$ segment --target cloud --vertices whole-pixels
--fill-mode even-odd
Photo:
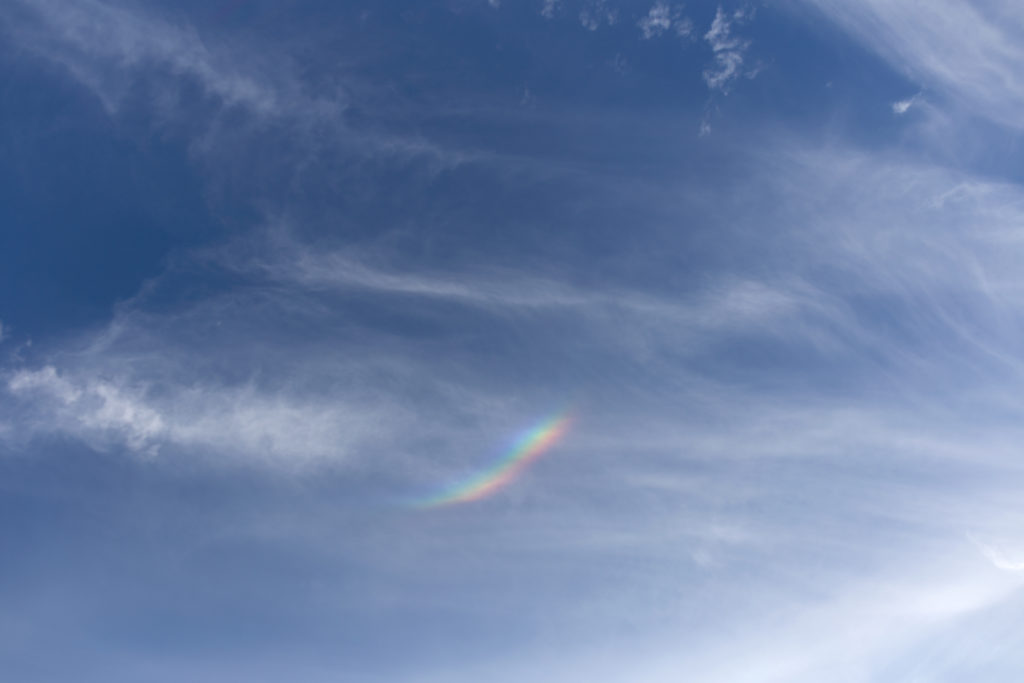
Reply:
[[[23,438],[36,434],[57,433],[74,437],[99,450],[122,449],[153,458],[170,449],[171,453],[211,454],[256,464],[264,462],[289,470],[314,461],[344,461],[371,419],[373,411],[366,407],[316,404],[279,393],[273,396],[262,395],[252,386],[229,386],[193,381],[182,385],[159,386],[152,374],[167,368],[152,364],[142,376],[112,377],[98,367],[82,366],[60,373],[52,366],[15,372],[6,383],[9,391],[33,410],[20,429]]]
[[[8,382],[8,390],[19,396],[41,396],[56,418],[55,425],[64,419],[72,420],[71,431],[84,434],[111,435],[122,440],[133,450],[154,453],[156,449],[155,441],[166,429],[164,421],[158,413],[147,406],[136,396],[108,382],[95,380],[81,386],[59,375],[51,365],[36,371],[18,371]]]
[[[745,54],[749,47],[749,42],[736,37],[733,33],[734,23],[745,21],[750,17],[742,9],[730,14],[718,7],[711,26],[704,37],[714,52],[715,65],[704,70],[703,77],[709,89],[727,94],[735,80],[742,75],[751,76],[753,72],[744,73],[743,67]]]
[[[970,533],[968,537],[977,547],[987,560],[997,569],[1008,572],[1024,572],[1024,561],[1015,561],[1009,559],[1003,550],[990,544],[984,543],[975,539]]]
[[[893,102],[891,106],[893,113],[897,115],[904,115],[918,100],[919,96],[915,95],[916,96],[903,100]]]
[[[126,449],[161,459],[317,472],[333,496],[297,513],[272,509],[256,520],[233,520],[233,535],[264,523],[280,537],[330,554],[325,566],[365,572],[357,596],[328,594],[327,608],[384,615],[456,611],[464,623],[501,623],[542,638],[562,633],[560,655],[502,669],[510,681],[563,669],[588,680],[679,680],[816,681],[837,661],[869,681],[940,627],[956,633],[972,613],[1000,604],[1016,588],[1011,574],[993,581],[963,547],[961,529],[1010,525],[1021,476],[1010,466],[1022,435],[1017,425],[990,419],[1020,411],[1021,214],[1021,188],[907,159],[798,144],[750,152],[749,173],[718,189],[658,179],[662,192],[622,192],[638,204],[661,200],[662,241],[650,245],[637,218],[632,276],[579,283],[588,264],[567,259],[551,269],[538,252],[512,266],[474,257],[461,261],[426,261],[386,239],[360,244],[310,237],[288,221],[173,260],[168,272],[119,308],[108,327],[38,352],[35,364],[8,370],[2,411],[18,419],[6,441],[58,435],[104,450]],[[377,501],[460,474],[554,402],[579,401],[580,425],[534,475],[487,506],[427,520],[383,512],[338,513],[338,498],[359,494]],[[715,267],[693,258],[694,277],[675,285],[668,270],[646,278],[656,249],[688,254],[706,240],[714,245]],[[594,663],[594,651],[615,640],[643,656]],[[706,220],[698,241],[674,227]],[[710,208],[704,215],[678,197],[698,196]],[[225,289],[194,288],[210,272]],[[462,670],[437,680],[474,680],[473,671]]]
[[[610,27],[616,23],[618,16],[618,11],[608,7],[607,0],[591,0],[580,12],[579,17],[581,25],[589,30],[594,31],[598,29],[604,22]]]
[[[65,380],[57,376],[56,371],[50,366],[36,372],[20,372],[15,374],[8,383],[8,388],[12,391],[17,393],[25,391],[40,390],[58,399],[65,404],[71,404],[80,398],[82,392]]]
[[[642,432],[665,435],[664,448],[680,441],[674,423],[644,397],[672,391],[681,406],[702,405],[724,415],[738,409],[749,425],[786,424],[772,436],[737,428],[735,441],[710,433],[700,450],[719,439],[722,453],[798,453],[817,449],[814,423],[834,423],[838,414],[811,412],[798,425],[731,390],[709,369],[743,362],[728,350],[754,341],[800,357],[841,386],[901,386],[912,412],[952,385],[977,407],[1013,394],[1022,369],[1013,352],[1019,322],[1014,314],[1024,297],[1016,267],[1020,196],[1016,188],[897,160],[880,161],[846,151],[773,152],[760,177],[744,181],[756,212],[739,212],[727,202],[715,203],[723,243],[735,245],[734,260],[756,257],[762,278],[721,272],[703,274],[700,285],[665,292],[613,284],[579,287],[564,263],[558,277],[493,264],[431,269],[385,246],[353,248],[305,241],[281,226],[191,256],[192,267],[221,272],[240,287],[165,313],[150,312],[148,290],[123,306],[107,331],[78,343],[87,351],[52,354],[39,366],[14,370],[7,388],[25,412],[22,432],[75,434],[95,446],[171,454],[193,450],[290,468],[325,462],[363,462],[384,450],[398,455],[428,438],[471,439],[533,419],[526,407],[554,400],[565,390],[545,379],[576,368],[562,380],[593,396],[589,409],[611,420],[625,387],[640,382],[616,432],[631,433],[643,411],[652,411]],[[942,443],[919,442],[880,426],[880,417],[869,411],[826,439],[840,444],[873,432],[938,455]],[[510,367],[529,367],[539,374],[528,384],[512,386],[492,361],[499,348]],[[814,394],[821,379],[808,369],[790,380]],[[160,278],[157,292],[193,277],[187,268]],[[905,311],[886,327],[874,323],[873,310]],[[759,235],[767,223],[773,239],[744,246],[740,235]],[[602,380],[591,386],[592,363],[600,364]],[[478,425],[467,432],[456,426],[461,420]],[[422,340],[410,331],[434,330]]]
[[[1021,126],[1019,112],[1024,105],[1024,80],[1020,66],[1024,61],[1024,27],[1015,3],[1002,1],[979,3],[967,3],[944,0],[925,4],[904,0],[872,0],[860,3],[849,3],[836,0],[805,0],[889,62],[893,68],[913,80],[945,94],[963,108],[1014,129]]]
[[[300,243],[278,235],[253,255],[254,239],[205,254],[200,258],[250,282],[250,289],[205,300],[169,315],[147,313],[148,293],[122,307],[113,323],[101,335],[80,342],[87,351],[54,355],[44,367],[14,370],[6,385],[23,412],[21,438],[56,433],[73,436],[100,450],[123,448],[145,455],[217,454],[230,460],[292,469],[332,462],[364,461],[382,450],[403,451],[438,427],[452,439],[445,421],[464,419],[491,426],[533,419],[524,406],[557,398],[543,385],[513,391],[522,398],[510,404],[489,360],[459,347],[435,346],[432,357],[424,357],[415,338],[404,338],[341,313],[364,300],[411,324],[419,317],[439,317],[457,338],[466,331],[497,340],[503,326],[537,330],[536,338],[517,349],[514,358],[552,352],[544,328],[550,321],[571,330],[591,352],[643,357],[703,349],[716,338],[744,333],[771,334],[781,320],[797,316],[804,305],[816,305],[800,293],[751,282],[728,280],[677,302],[631,291],[582,289],[560,282],[506,270],[434,274],[381,265],[382,260]],[[311,339],[273,332],[296,324],[317,332]],[[572,344],[552,356],[551,363],[571,351]],[[326,301],[341,315],[325,314]],[[171,272],[164,279],[185,277]]]
[[[542,16],[548,19],[551,19],[560,5],[560,0],[543,0],[543,3],[541,11]]]
[[[135,70],[153,64],[164,66],[175,75],[192,77],[211,96],[219,99],[227,106],[243,106],[260,115],[278,115],[298,107],[309,113],[319,110],[325,114],[336,113],[345,106],[342,100],[311,100],[292,89],[270,63],[256,59],[248,60],[249,69],[255,67],[259,71],[251,72],[237,66],[243,61],[226,49],[210,48],[193,28],[178,26],[95,0],[85,0],[70,8],[50,0],[18,0],[15,4],[25,8],[33,20],[14,23],[14,36],[26,49],[59,63],[96,93],[110,112],[117,109],[129,86],[125,76]]]
[[[187,133],[190,151],[212,163],[228,166],[246,165],[242,160],[251,136],[271,136],[274,131],[287,130],[288,144],[279,147],[278,171],[292,172],[308,163],[310,158],[331,148],[346,156],[396,161],[427,160],[447,169],[465,162],[474,153],[436,145],[420,136],[395,133],[376,126],[353,128],[347,118],[353,92],[363,93],[366,100],[373,99],[373,87],[342,66],[331,84],[312,90],[306,85],[287,45],[252,45],[237,39],[223,40],[205,35],[190,24],[173,21],[157,11],[102,0],[84,0],[70,8],[52,0],[16,0],[11,6],[5,32],[11,42],[22,47],[22,54],[60,65],[69,75],[95,95],[112,117],[128,106],[139,106],[136,98],[140,89],[150,94],[144,101],[154,128],[181,126]],[[203,96],[199,102],[191,95],[196,87]],[[368,112],[371,106],[365,100],[359,104]]]
[[[648,40],[657,37],[670,30],[674,31],[678,36],[685,37],[691,34],[693,29],[692,21],[682,16],[681,6],[674,6],[662,0],[658,0],[637,24],[640,29],[644,39]]]
[[[324,196],[294,192],[289,203],[262,197],[268,216],[258,227],[243,226],[224,242],[174,254],[161,274],[114,308],[107,324],[49,340],[1,367],[0,447],[36,457],[59,456],[75,440],[94,450],[141,455],[112,478],[119,492],[127,476],[140,493],[88,507],[93,516],[114,505],[125,526],[102,530],[125,554],[97,559],[106,583],[156,576],[113,597],[72,586],[78,610],[55,609],[51,622],[77,632],[145,633],[137,623],[170,612],[188,627],[214,610],[274,625],[277,631],[251,637],[283,671],[293,636],[307,662],[324,652],[306,634],[328,633],[330,655],[350,666],[344,628],[360,630],[354,650],[378,643],[401,671],[381,679],[453,683],[480,680],[821,682],[840,669],[852,680],[949,680],[967,635],[1015,628],[1020,580],[1016,559],[983,550],[996,572],[963,539],[964,528],[997,539],[1024,523],[1019,509],[1024,319],[1024,192],[1019,186],[909,157],[773,137],[730,149],[726,173],[707,173],[669,145],[662,126],[625,125],[643,150],[669,148],[671,171],[651,173],[648,151],[624,158],[610,173],[587,152],[475,167],[469,181],[392,172],[367,180],[364,166],[326,173],[331,191],[355,177],[406,210],[323,215]],[[392,501],[473,471],[541,415],[568,402],[580,416],[571,434],[515,486],[476,507],[415,515]],[[208,74],[194,63],[219,64],[220,46],[184,62],[143,45],[101,56],[82,49],[89,73],[124,74],[110,64],[155,62],[199,80],[209,97],[228,100],[217,80],[246,64],[231,58]],[[734,35],[741,16],[719,10],[706,38],[717,56],[739,54],[722,91],[745,70],[746,43]],[[231,104],[293,122],[301,108],[273,96]],[[507,191],[478,215],[464,208],[492,183]],[[548,223],[525,211],[501,223],[513,203],[559,213]],[[916,657],[938,634],[949,638],[942,657]],[[186,463],[193,480],[159,481],[177,463]],[[161,547],[147,566],[137,552],[142,538]],[[165,677],[200,681],[177,660]],[[224,680],[238,665],[232,661],[201,673]],[[270,69],[259,88],[287,94]],[[208,470],[250,470],[225,484]],[[216,630],[197,634],[204,652],[221,636]],[[128,506],[151,495],[168,509]],[[337,678],[328,664],[303,680]],[[439,657],[436,642],[466,648]],[[574,169],[573,186],[552,164]],[[74,52],[74,36],[56,42]]]
[[[290,288],[343,295],[355,292],[393,296],[400,305],[403,299],[413,298],[474,309],[486,315],[507,316],[560,315],[600,330],[599,338],[627,343],[640,335],[674,340],[675,345],[688,340],[700,344],[699,337],[745,329],[767,329],[807,307],[815,308],[819,305],[800,282],[763,282],[727,276],[697,291],[672,299],[620,288],[580,288],[562,280],[506,268],[478,268],[455,272],[420,272],[406,265],[388,265],[388,254],[325,248],[298,243],[287,229],[273,228],[266,233],[265,249],[225,250],[211,254],[210,258],[231,271],[262,277]],[[624,330],[618,323],[624,317],[633,324]]]
[[[377,426],[393,423],[412,436],[424,398],[484,425],[492,406],[509,411],[492,363],[464,346],[464,334],[500,348],[506,335],[524,336],[508,362],[539,358],[550,371],[584,357],[600,363],[609,383],[640,377],[657,385],[690,382],[716,394],[715,380],[695,382],[693,364],[751,340],[816,360],[840,382],[903,382],[909,374],[926,395],[971,376],[976,383],[1022,369],[1013,352],[1019,322],[1014,312],[1023,299],[1016,267],[1020,196],[1016,188],[902,160],[878,160],[846,151],[774,151],[760,176],[743,181],[755,211],[741,212],[723,198],[711,214],[739,270],[701,273],[700,285],[659,291],[622,283],[580,287],[566,263],[546,273],[493,265],[430,267],[384,245],[355,247],[303,241],[289,228],[277,226],[186,259],[246,285],[162,316],[147,311],[147,293],[123,307],[108,331],[84,345],[90,352],[49,357],[39,366],[17,370],[8,386],[18,399],[38,407],[30,429],[45,432],[50,412],[61,416],[55,427],[107,447],[116,441],[142,453],[155,446],[161,453],[190,444],[260,461],[305,462],[344,460],[394,445]],[[540,382],[520,396],[528,404],[557,391]],[[429,347],[401,331],[423,327],[437,330]],[[888,327],[874,324],[873,309],[902,311]],[[365,310],[387,311],[396,328],[378,323]],[[305,349],[295,359],[270,350],[278,345]],[[164,276],[168,288],[189,275],[172,271]],[[755,259],[761,276],[750,277],[744,258]],[[481,411],[456,408],[458,395]],[[679,190],[667,186],[663,198],[675,197]],[[424,357],[427,348],[446,359]],[[664,201],[649,193],[641,201]]]

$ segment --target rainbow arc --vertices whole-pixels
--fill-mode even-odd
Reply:
[[[417,507],[430,508],[477,501],[487,497],[508,485],[520,476],[522,472],[566,435],[573,421],[569,411],[563,410],[545,419],[521,434],[491,467],[416,502]]]

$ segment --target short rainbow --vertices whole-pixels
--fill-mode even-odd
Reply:
[[[480,500],[489,496],[515,480],[522,472],[562,438],[568,431],[572,423],[572,418],[568,411],[562,411],[546,418],[519,436],[514,442],[490,468],[417,502],[418,507],[427,508],[444,506]]]

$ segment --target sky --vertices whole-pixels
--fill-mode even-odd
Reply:
[[[742,2],[575,0],[150,0],[7,0],[0,9],[0,670],[14,682],[574,683],[946,683],[1017,680],[1024,669],[1024,165],[1024,8],[1008,0],[753,0]]]

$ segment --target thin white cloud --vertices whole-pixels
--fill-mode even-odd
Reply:
[[[365,265],[347,255],[277,241],[268,252],[277,260],[223,262],[238,272],[273,279],[265,294],[234,296],[202,302],[193,309],[162,317],[143,313],[144,298],[123,308],[108,330],[85,343],[87,351],[58,356],[42,367],[14,371],[5,384],[21,411],[20,429],[8,438],[57,433],[73,436],[99,449],[124,448],[145,455],[213,454],[232,460],[292,468],[327,462],[361,461],[394,443],[396,433],[409,437],[405,447],[431,432],[423,398],[427,395],[438,409],[449,401],[483,412],[473,419],[486,423],[511,412],[479,376],[437,378],[437,361],[418,360],[414,345],[388,343],[388,334],[368,328],[349,341],[361,350],[335,352],[331,346],[300,354],[301,360],[264,351],[257,355],[262,371],[242,370],[240,379],[218,379],[194,367],[194,358],[206,358],[222,371],[244,359],[255,340],[246,340],[245,328],[305,316],[326,336],[353,334],[346,327],[312,320],[322,312],[316,300],[325,291],[346,299],[359,292],[394,297],[389,305],[396,313],[423,308],[406,302],[411,297],[469,307],[494,317],[522,316],[523,323],[546,310],[572,316],[573,326],[592,330],[601,345],[619,344],[643,354],[654,339],[657,346],[703,345],[702,337],[773,326],[773,319],[793,315],[801,303],[788,294],[755,283],[733,282],[681,304],[626,292],[595,293],[531,277],[465,275],[444,277],[391,271]],[[197,339],[214,331],[237,351],[225,356],[217,343],[196,345]],[[634,327],[609,337],[627,319]],[[450,419],[468,408],[448,409]],[[378,391],[376,385],[393,386],[397,391]]]
[[[104,373],[84,367],[61,373],[51,366],[17,372],[7,381],[7,389],[16,397],[39,410],[35,418],[27,418],[21,431],[38,432],[51,431],[71,435],[99,449],[122,448],[153,458],[166,449],[211,453],[253,463],[265,462],[288,468],[316,461],[344,461],[365,431],[368,419],[372,421],[372,409],[353,403],[345,406],[316,404],[282,394],[274,396],[262,395],[249,386],[221,386],[195,383],[158,389],[152,377],[120,378],[102,377]],[[151,365],[149,371],[159,371],[158,365]]]
[[[159,95],[150,99],[155,125],[182,118],[188,91],[197,85],[215,107],[215,115],[204,114],[191,144],[192,150],[214,158],[219,148],[245,131],[258,136],[266,125],[287,125],[291,131],[296,165],[309,155],[308,147],[338,146],[347,152],[380,158],[431,159],[448,168],[464,162],[471,154],[434,145],[425,139],[368,130],[351,131],[344,117],[350,105],[350,92],[361,88],[354,78],[343,74],[335,87],[320,88],[313,94],[305,87],[287,50],[205,38],[193,27],[172,22],[158,13],[115,2],[84,0],[71,6],[52,0],[14,0],[13,6],[26,11],[12,13],[5,35],[27,54],[59,65],[101,101],[110,115],[118,114],[138,83],[156,84]],[[224,122],[236,110],[244,110],[250,117],[249,122]]]
[[[735,23],[745,21],[750,18],[746,12],[739,10],[731,14],[718,7],[711,26],[704,37],[714,53],[715,62],[713,66],[704,70],[702,77],[710,90],[728,93],[733,82],[742,75],[751,76],[757,72],[743,70],[745,54],[749,47],[749,42],[734,35],[733,28]]]
[[[671,5],[664,0],[658,0],[650,9],[647,14],[638,21],[637,25],[640,29],[643,38],[647,40],[658,37],[668,31],[672,31],[681,38],[692,34],[693,26],[692,21],[682,15],[682,7],[677,5]]]
[[[692,35],[694,28],[692,20],[685,18],[680,18],[674,25],[674,29],[677,35],[681,37],[688,37]]]
[[[8,389],[17,396],[33,399],[42,397],[44,405],[52,420],[51,427],[61,431],[67,430],[80,436],[86,435],[122,441],[132,450],[154,455],[158,447],[156,440],[165,432],[166,427],[160,415],[142,402],[138,396],[104,380],[96,379],[86,384],[75,383],[62,376],[51,365],[35,371],[19,371],[7,382]]]
[[[671,15],[671,10],[668,4],[663,2],[658,2],[649,10],[648,14],[639,21],[638,25],[645,39],[649,39],[658,36],[670,27],[672,22]]]
[[[921,3],[910,0],[871,0],[853,3],[840,0],[803,0],[819,9],[833,21],[851,33],[907,77],[949,95],[962,107],[1007,126],[1018,128],[1022,126],[1019,114],[1024,106],[1024,26],[1017,3],[1003,0],[980,3],[968,3],[949,0]]]
[[[542,16],[548,19],[553,18],[560,5],[560,0],[543,0],[541,11]]]
[[[272,472],[344,462],[338,490],[386,497],[374,482],[434,483],[493,449],[552,403],[578,402],[578,426],[542,468],[491,504],[424,522],[404,515],[340,513],[335,499],[290,518],[279,509],[234,524],[233,533],[274,534],[345,569],[368,567],[387,586],[338,596],[316,582],[316,598],[334,612],[385,615],[397,605],[421,615],[438,608],[559,642],[557,658],[538,653],[418,677],[427,683],[497,680],[816,682],[841,669],[852,680],[894,680],[893,667],[938,631],[955,636],[978,630],[969,617],[1006,603],[1021,588],[1018,559],[993,550],[985,554],[996,573],[962,539],[962,529],[1020,529],[1019,416],[1024,410],[1024,366],[1018,347],[1024,331],[1024,192],[1017,186],[903,158],[775,143],[745,157],[747,173],[720,189],[660,179],[616,191],[636,202],[625,275],[586,279],[586,269],[531,253],[521,266],[426,264],[395,247],[314,243],[285,230],[254,233],[198,257],[233,288],[198,300],[141,295],[120,305],[108,327],[34,352],[32,362],[6,369],[0,388],[0,437],[7,443],[59,434],[105,450],[126,449],[151,457],[270,465]],[[716,53],[738,50],[734,13],[708,39]],[[664,251],[682,256],[662,273],[650,270]],[[1012,630],[1014,619],[983,618],[983,629]],[[940,666],[930,661],[918,679],[944,680]],[[173,267],[150,287],[182,285]],[[656,220],[636,207],[658,202]],[[644,221],[659,222],[651,242]]]
[[[840,665],[848,681],[889,680],[895,671],[910,670],[901,680],[924,674],[927,680],[948,680],[944,674],[956,673],[966,654],[962,635],[982,630],[990,635],[1013,629],[1017,611],[1001,617],[984,613],[1011,599],[1020,587],[1019,580],[997,579],[946,554],[955,548],[940,545],[886,566],[869,562],[858,577],[852,574],[823,583],[816,571],[822,558],[808,558],[808,565],[790,564],[780,581],[761,583],[770,569],[753,561],[744,564],[739,576],[720,566],[709,583],[690,573],[679,581],[700,583],[705,595],[689,594],[685,600],[667,584],[658,583],[654,592],[666,604],[666,610],[699,615],[685,625],[655,633],[617,634],[615,654],[605,651],[596,635],[586,648],[561,647],[558,655],[523,663],[522,658],[504,664],[425,679],[431,683],[458,683],[480,679],[488,669],[500,671],[495,680],[502,683],[545,676],[555,680],[577,681],[598,680],[620,683],[639,680],[666,683],[683,679],[697,683],[814,683],[828,677]],[[604,596],[595,599],[608,609],[634,613],[642,599],[635,593],[627,593],[617,605]],[[920,647],[931,653],[940,636],[954,654],[953,660],[931,656],[922,658]],[[653,576],[626,574],[620,581],[651,584]],[[773,597],[757,592],[766,588],[766,583],[774,586]],[[776,552],[800,552],[794,546],[776,548]],[[645,566],[633,551],[633,566]],[[851,554],[850,561],[859,565],[864,559]],[[821,538],[807,538],[810,545],[821,544]],[[987,616],[979,623],[971,618],[978,613]],[[809,579],[796,590],[791,584]],[[715,588],[725,582],[727,589]]]
[[[82,392],[65,379],[58,376],[54,368],[48,367],[34,372],[21,371],[15,374],[8,382],[8,388],[15,393],[19,393],[27,391],[42,390],[47,394],[56,398],[65,404],[73,403],[81,398]]]
[[[990,424],[986,414],[1015,415],[1024,407],[1019,358],[1023,195],[1020,188],[919,163],[837,149],[770,149],[750,161],[756,171],[736,183],[747,193],[736,203],[736,187],[706,192],[719,222],[713,234],[733,259],[755,258],[762,280],[713,270],[701,283],[671,291],[574,284],[570,265],[559,278],[494,266],[429,268],[388,251],[312,245],[285,231],[249,237],[204,254],[204,266],[229,269],[240,290],[168,310],[150,311],[144,294],[121,307],[108,330],[55,351],[41,366],[16,369],[6,381],[20,429],[79,438],[95,447],[270,464],[277,469],[340,461],[369,480],[436,481],[499,442],[550,396],[582,395],[579,425],[545,469],[490,507],[472,511],[442,534],[405,534],[402,554],[392,552],[393,529],[334,519],[302,537],[390,576],[409,570],[493,589],[512,568],[519,578],[540,576],[558,585],[558,615],[530,581],[513,581],[495,598],[458,605],[475,616],[525,618],[541,635],[568,633],[584,642],[578,653],[506,668],[506,680],[534,679],[563,670],[582,680],[719,681],[818,681],[837,661],[863,680],[874,680],[940,627],[957,634],[970,614],[1002,604],[1020,585],[1017,572],[993,573],[963,541],[961,529],[1010,527],[1022,473],[1015,464],[1021,429],[1014,423]],[[627,626],[643,645],[643,657],[594,662],[595,643],[612,642]],[[768,377],[749,377],[743,356],[750,340],[779,354],[786,368]],[[354,598],[433,606],[451,598],[415,587]],[[966,466],[991,468],[993,481],[950,476]],[[479,680],[462,670],[436,680]],[[587,590],[565,591],[584,571]],[[461,563],[441,561],[462,548]],[[669,221],[692,217],[687,205]],[[352,544],[329,542],[351,532]],[[474,346],[487,360],[474,364]]]
[[[607,0],[591,0],[580,12],[579,19],[582,26],[588,30],[595,31],[604,24],[611,26],[617,22],[618,16],[617,10],[613,9],[608,6]]]
[[[594,291],[520,273],[497,271],[440,275],[386,267],[366,259],[277,238],[256,258],[251,238],[239,252],[231,248],[213,253],[213,262],[256,280],[258,295],[230,295],[197,304],[193,309],[161,317],[144,313],[145,298],[124,307],[110,328],[86,344],[88,351],[56,357],[42,367],[15,371],[6,386],[24,412],[20,435],[54,432],[75,436],[97,448],[123,447],[141,454],[218,453],[230,459],[292,467],[324,462],[360,460],[394,442],[394,433],[422,439],[426,395],[439,410],[449,399],[482,412],[473,419],[486,422],[511,411],[496,397],[483,368],[454,356],[449,362],[463,367],[443,383],[436,376],[438,361],[421,359],[414,343],[389,341],[388,333],[372,329],[354,330],[337,322],[312,322],[323,313],[317,300],[328,294],[341,302],[359,296],[390,297],[387,306],[399,316],[426,309],[420,301],[464,307],[496,320],[511,318],[542,331],[545,318],[570,326],[582,343],[640,358],[700,351],[718,338],[738,334],[774,335],[783,329],[798,329],[801,310],[821,307],[810,292],[730,279],[676,301],[624,290]],[[232,371],[241,378],[219,379],[193,367],[195,357],[209,358],[216,368],[241,363],[253,341],[244,330],[299,316],[328,336],[344,335],[360,350],[354,355],[327,347],[299,353],[301,361],[265,351],[258,354],[260,370]],[[195,344],[215,331],[226,336],[224,342]],[[377,392],[375,384],[395,387],[397,391]],[[226,356],[219,343],[237,348]]]
[[[894,114],[899,115],[906,114],[909,110],[917,101],[917,96],[903,100],[900,100],[892,103],[891,108]]]
[[[968,535],[969,540],[973,542],[985,558],[997,569],[1011,573],[1024,572],[1024,559],[1020,560],[1010,560],[1002,549],[991,544],[985,543],[978,540],[972,535]]]
[[[47,430],[46,414],[62,415],[58,428],[96,442],[117,440],[141,451],[167,443],[267,455],[285,461],[344,458],[380,437],[374,424],[405,424],[419,409],[402,396],[428,391],[435,369],[419,357],[418,345],[378,330],[335,321],[315,323],[319,335],[344,337],[361,350],[359,358],[336,358],[333,348],[313,348],[298,360],[259,354],[266,379],[257,383],[249,370],[223,382],[190,370],[186,345],[221,329],[239,349],[260,341],[245,339],[256,320],[272,329],[293,326],[271,322],[316,316],[364,297],[396,315],[442,316],[452,331],[471,323],[486,331],[499,320],[536,333],[521,352],[542,357],[553,352],[545,329],[556,322],[565,329],[557,348],[573,355],[573,344],[587,344],[588,353],[617,358],[625,377],[641,368],[667,382],[692,382],[687,363],[730,339],[753,338],[843,362],[859,374],[886,382],[910,372],[926,396],[947,381],[962,386],[965,374],[979,384],[975,403],[1000,400],[999,391],[1014,396],[1015,378],[1024,377],[1024,364],[1015,358],[1016,311],[1024,299],[1024,286],[1018,273],[1022,197],[1015,187],[958,176],[945,170],[836,152],[789,154],[775,152],[761,179],[748,183],[756,212],[735,214],[728,201],[718,207],[725,241],[762,234],[765,220],[774,225],[772,246],[758,249],[760,268],[777,275],[761,280],[720,274],[696,288],[658,293],[623,286],[577,287],[572,282],[504,268],[436,271],[413,266],[384,251],[333,249],[299,242],[280,229],[206,254],[204,260],[253,282],[251,293],[203,302],[193,310],[163,317],[144,314],[145,298],[125,309],[88,354],[52,359],[40,367],[20,370],[7,386],[21,400],[43,399],[31,429]],[[493,402],[486,367],[471,363],[457,344],[452,350],[449,391],[472,396],[469,406]],[[852,306],[859,297],[912,312],[899,318],[911,336],[896,343]],[[367,398],[375,375],[403,391]],[[225,356],[211,340],[207,353],[213,362],[237,363],[246,355]],[[325,391],[318,382],[333,375],[345,390]],[[818,272],[843,272],[839,280],[819,281]],[[994,388],[981,382],[995,371],[1003,374]],[[971,316],[951,302],[974,301]],[[878,348],[888,348],[882,367],[874,356]]]
[[[249,60],[249,68],[258,65],[259,72],[251,74],[235,66],[242,61],[223,49],[210,48],[193,29],[137,14],[112,4],[88,0],[69,6],[49,0],[16,0],[17,4],[28,10],[34,21],[17,23],[13,36],[27,49],[60,63],[98,95],[109,110],[116,110],[130,83],[125,77],[130,70],[150,64],[161,64],[176,74],[193,77],[212,96],[219,98],[228,106],[242,105],[262,115],[279,114],[291,107],[302,107],[311,110],[325,107],[336,112],[345,105],[341,99],[311,101],[295,92],[283,91],[287,81],[280,81],[269,63]]]
[[[657,329],[679,341],[699,335],[746,328],[771,328],[775,321],[795,315],[806,307],[818,308],[814,295],[797,282],[771,283],[729,277],[690,295],[673,300],[624,289],[582,289],[560,281],[521,272],[495,269],[456,273],[417,272],[406,267],[385,267],[383,257],[305,246],[294,241],[285,230],[276,229],[268,232],[268,251],[257,255],[250,247],[242,259],[229,250],[213,254],[214,260],[224,267],[243,273],[255,274],[312,291],[365,291],[417,297],[455,303],[500,315],[549,311],[577,315],[581,319],[604,327],[618,316],[628,316],[637,326],[626,335],[642,330],[658,336]]]

